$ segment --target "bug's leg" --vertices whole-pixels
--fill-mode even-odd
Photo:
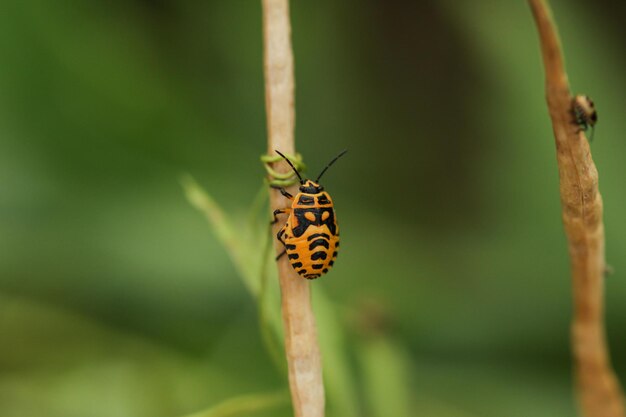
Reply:
[[[282,238],[285,232],[284,226],[283,228],[281,228],[277,234],[277,238],[283,245],[287,245],[286,244]]]
[[[283,235],[285,232],[284,226],[277,234],[277,238],[283,245],[287,245],[286,244],[283,239]],[[280,259],[281,257],[285,255],[286,251],[286,249],[285,248],[275,259],[276,261]]]
[[[291,212],[291,208],[285,208],[283,209],[278,209],[273,212],[273,219],[270,224],[274,224],[277,223],[278,219],[277,216],[278,214],[289,213]]]
[[[281,194],[290,200],[293,200],[294,197],[290,193],[285,190],[285,188],[273,185],[270,186],[270,187],[278,190],[282,193]]]

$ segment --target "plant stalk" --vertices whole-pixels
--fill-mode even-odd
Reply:
[[[572,109],[572,97],[564,64],[559,37],[547,2],[543,0],[529,0],[539,33],[546,80],[546,95],[549,112],[552,122],[556,145],[563,219],[571,260],[574,310],[571,333],[572,348],[575,367],[577,396],[583,415],[587,417],[626,417],[622,390],[612,368],[605,336],[603,295],[606,266],[602,200],[598,186],[598,173],[592,158],[588,141],[584,133],[574,121]]]
[[[310,282],[299,276],[287,262],[287,257],[283,256],[277,263],[282,302],[282,315],[285,332],[285,344],[290,388],[295,417],[324,417],[325,402],[320,353],[315,319],[311,304]],[[294,131],[294,67],[290,35],[289,0],[262,0],[263,12],[265,90],[268,136],[268,155],[274,155],[276,149],[286,154],[295,154]],[[276,190],[270,189],[270,211],[286,207],[290,202]],[[276,164],[276,169],[282,172],[289,172],[290,168],[284,161]],[[284,247],[275,239],[276,255],[283,251]],[[274,236],[284,223],[280,221],[272,228]],[[297,187],[292,186],[287,189],[294,195],[297,191]]]

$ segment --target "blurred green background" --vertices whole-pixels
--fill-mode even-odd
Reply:
[[[258,158],[266,149],[260,1],[165,1],[161,0],[87,1],[3,0],[0,6],[0,415],[4,417],[139,417],[182,416],[228,401],[238,412],[207,415],[291,416],[289,402],[277,401],[274,408],[259,406],[287,389],[284,375],[274,364],[260,337],[256,304],[208,223],[186,200],[179,178],[190,172],[230,215],[235,228],[246,234],[245,213],[262,184],[264,172]],[[330,417],[502,417],[575,416],[569,348],[570,290],[569,263],[561,221],[554,145],[545,103],[538,39],[525,1],[293,1],[291,5],[297,88],[297,144],[313,175],[342,148],[351,152],[325,176],[324,184],[334,198],[342,231],[342,252],[333,271],[313,284],[322,343]],[[593,148],[605,204],[608,261],[617,272],[606,280],[608,336],[617,373],[626,378],[626,262],[625,179],[626,83],[626,2],[553,0],[552,4],[562,37],[572,88],[592,96],[600,113]]]

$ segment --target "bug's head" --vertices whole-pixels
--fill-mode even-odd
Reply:
[[[309,179],[308,178],[305,182],[300,185],[299,190],[301,192],[309,194],[317,194],[324,190],[324,188],[316,182],[313,181]]]

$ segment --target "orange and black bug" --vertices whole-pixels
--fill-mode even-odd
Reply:
[[[280,190],[281,194],[292,201],[291,207],[275,210],[273,224],[278,221],[277,215],[284,213],[290,214],[286,223],[277,234],[277,239],[284,245],[285,249],[276,259],[286,254],[292,267],[302,276],[307,279],[315,279],[327,272],[333,265],[337,256],[339,245],[339,230],[333,203],[329,195],[319,183],[320,178],[333,163],[348,151],[345,150],[338,155],[324,168],[315,181],[309,180],[303,180],[299,173],[290,161],[280,152],[276,151],[292,168],[300,180],[299,193],[294,197],[283,188],[279,187],[273,187]]]
[[[594,128],[597,121],[597,112],[593,102],[587,95],[577,95],[572,101],[572,109],[575,120],[574,122],[579,126],[581,130],[587,131],[590,126],[592,130],[589,140],[593,140]]]

